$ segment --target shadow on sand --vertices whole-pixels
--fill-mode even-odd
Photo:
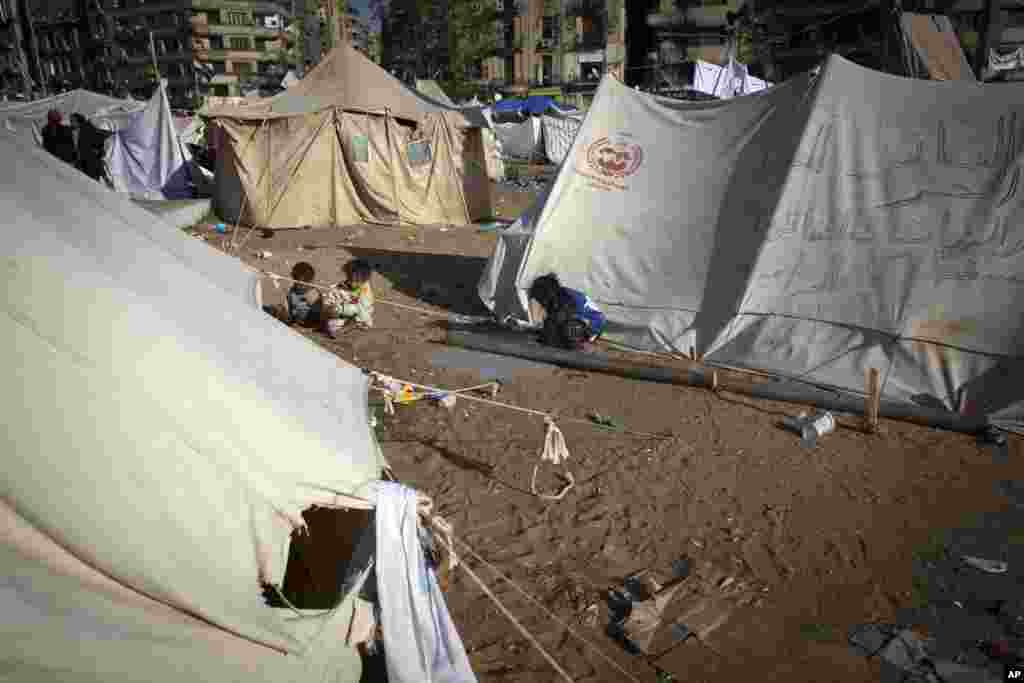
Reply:
[[[478,299],[477,286],[486,264],[486,258],[443,254],[402,252],[350,246],[346,249],[356,257],[368,261],[378,275],[388,280],[394,289],[406,295],[424,302],[441,307],[459,315],[485,315],[489,312]]]

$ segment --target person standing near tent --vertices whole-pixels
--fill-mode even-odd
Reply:
[[[105,180],[107,175],[104,162],[108,133],[99,129],[89,121],[80,113],[76,113],[71,116],[77,136],[78,165],[81,171],[94,180],[98,181]]]
[[[371,266],[365,260],[357,259],[348,263],[345,268],[347,280],[325,293],[322,307],[323,331],[332,338],[336,338],[337,332],[350,320],[355,321],[356,325],[362,327],[373,327],[373,316],[374,297],[370,283],[372,272]]]
[[[62,115],[57,109],[51,109],[47,115],[47,123],[42,132],[43,147],[51,154],[69,164],[77,166],[77,158],[74,137],[72,129],[64,125]]]
[[[529,291],[529,298],[543,309],[543,324],[541,332],[541,340],[544,344],[574,350],[584,350],[587,344],[596,341],[604,331],[607,322],[603,313],[584,293],[562,286],[555,274],[548,274],[535,279]]]

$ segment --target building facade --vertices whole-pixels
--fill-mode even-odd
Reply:
[[[607,72],[623,79],[626,57],[626,12],[624,0],[496,0],[499,17],[495,24],[496,48],[493,56],[485,60],[481,68],[483,80],[494,89],[513,96],[541,95],[558,96],[568,101],[585,105],[592,96],[602,75]]]
[[[151,90],[157,76],[168,81],[168,93],[173,105],[187,107],[203,95],[238,96],[273,86],[294,62],[291,49],[294,38],[286,30],[291,17],[290,7],[270,0],[102,0],[113,34],[113,45],[118,57],[114,79],[120,88],[133,92]]]

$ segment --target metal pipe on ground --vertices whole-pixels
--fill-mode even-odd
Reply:
[[[863,397],[832,391],[793,381],[777,380],[758,383],[737,381],[727,378],[728,369],[718,370],[710,366],[685,369],[642,365],[615,359],[602,354],[585,354],[549,347],[500,334],[484,334],[461,329],[449,328],[446,334],[446,344],[483,352],[522,358],[567,368],[598,372],[634,379],[685,386],[712,388],[717,384],[717,390],[763,399],[807,405],[834,412],[864,415],[865,407]],[[878,416],[961,433],[976,434],[985,430],[991,425],[986,417],[965,416],[903,402],[881,400],[878,409]]]

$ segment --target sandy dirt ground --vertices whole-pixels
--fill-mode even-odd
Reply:
[[[460,538],[638,680],[656,681],[656,666],[682,681],[834,682],[878,680],[878,664],[851,653],[842,636],[853,624],[889,619],[915,599],[911,570],[914,554],[934,530],[954,528],[1006,504],[995,483],[1024,475],[1021,441],[1011,439],[1008,458],[998,459],[969,437],[883,419],[879,435],[862,434],[851,417],[809,450],[777,425],[782,416],[798,413],[800,407],[693,389],[548,367],[523,370],[507,380],[497,398],[508,403],[578,419],[600,412],[634,431],[668,436],[653,438],[614,433],[563,420],[575,487],[561,502],[542,501],[530,494],[530,477],[543,445],[544,426],[541,418],[461,400],[452,411],[425,401],[397,408],[377,432],[398,479],[431,495]],[[379,299],[435,311],[436,317],[379,302],[373,330],[347,332],[335,342],[312,330],[295,330],[357,366],[449,389],[485,382],[474,370],[436,368],[430,361],[444,346],[444,314],[486,314],[476,295],[476,284],[496,238],[474,227],[352,227],[252,234],[239,256],[248,262],[286,275],[299,259],[315,264],[319,281],[338,281],[343,264],[354,257],[367,258],[377,269],[372,283]],[[665,618],[680,618],[704,634],[648,659],[627,655],[605,635],[607,590],[644,568],[664,576],[673,560],[686,557],[694,569]],[[481,682],[563,681],[461,570],[454,570],[447,591],[450,608]],[[577,681],[629,681],[475,558],[464,559]],[[501,206],[512,217],[532,201],[529,195],[505,192]],[[556,468],[544,466],[538,483],[549,491],[561,485]],[[265,303],[283,303],[285,290],[266,286]]]

